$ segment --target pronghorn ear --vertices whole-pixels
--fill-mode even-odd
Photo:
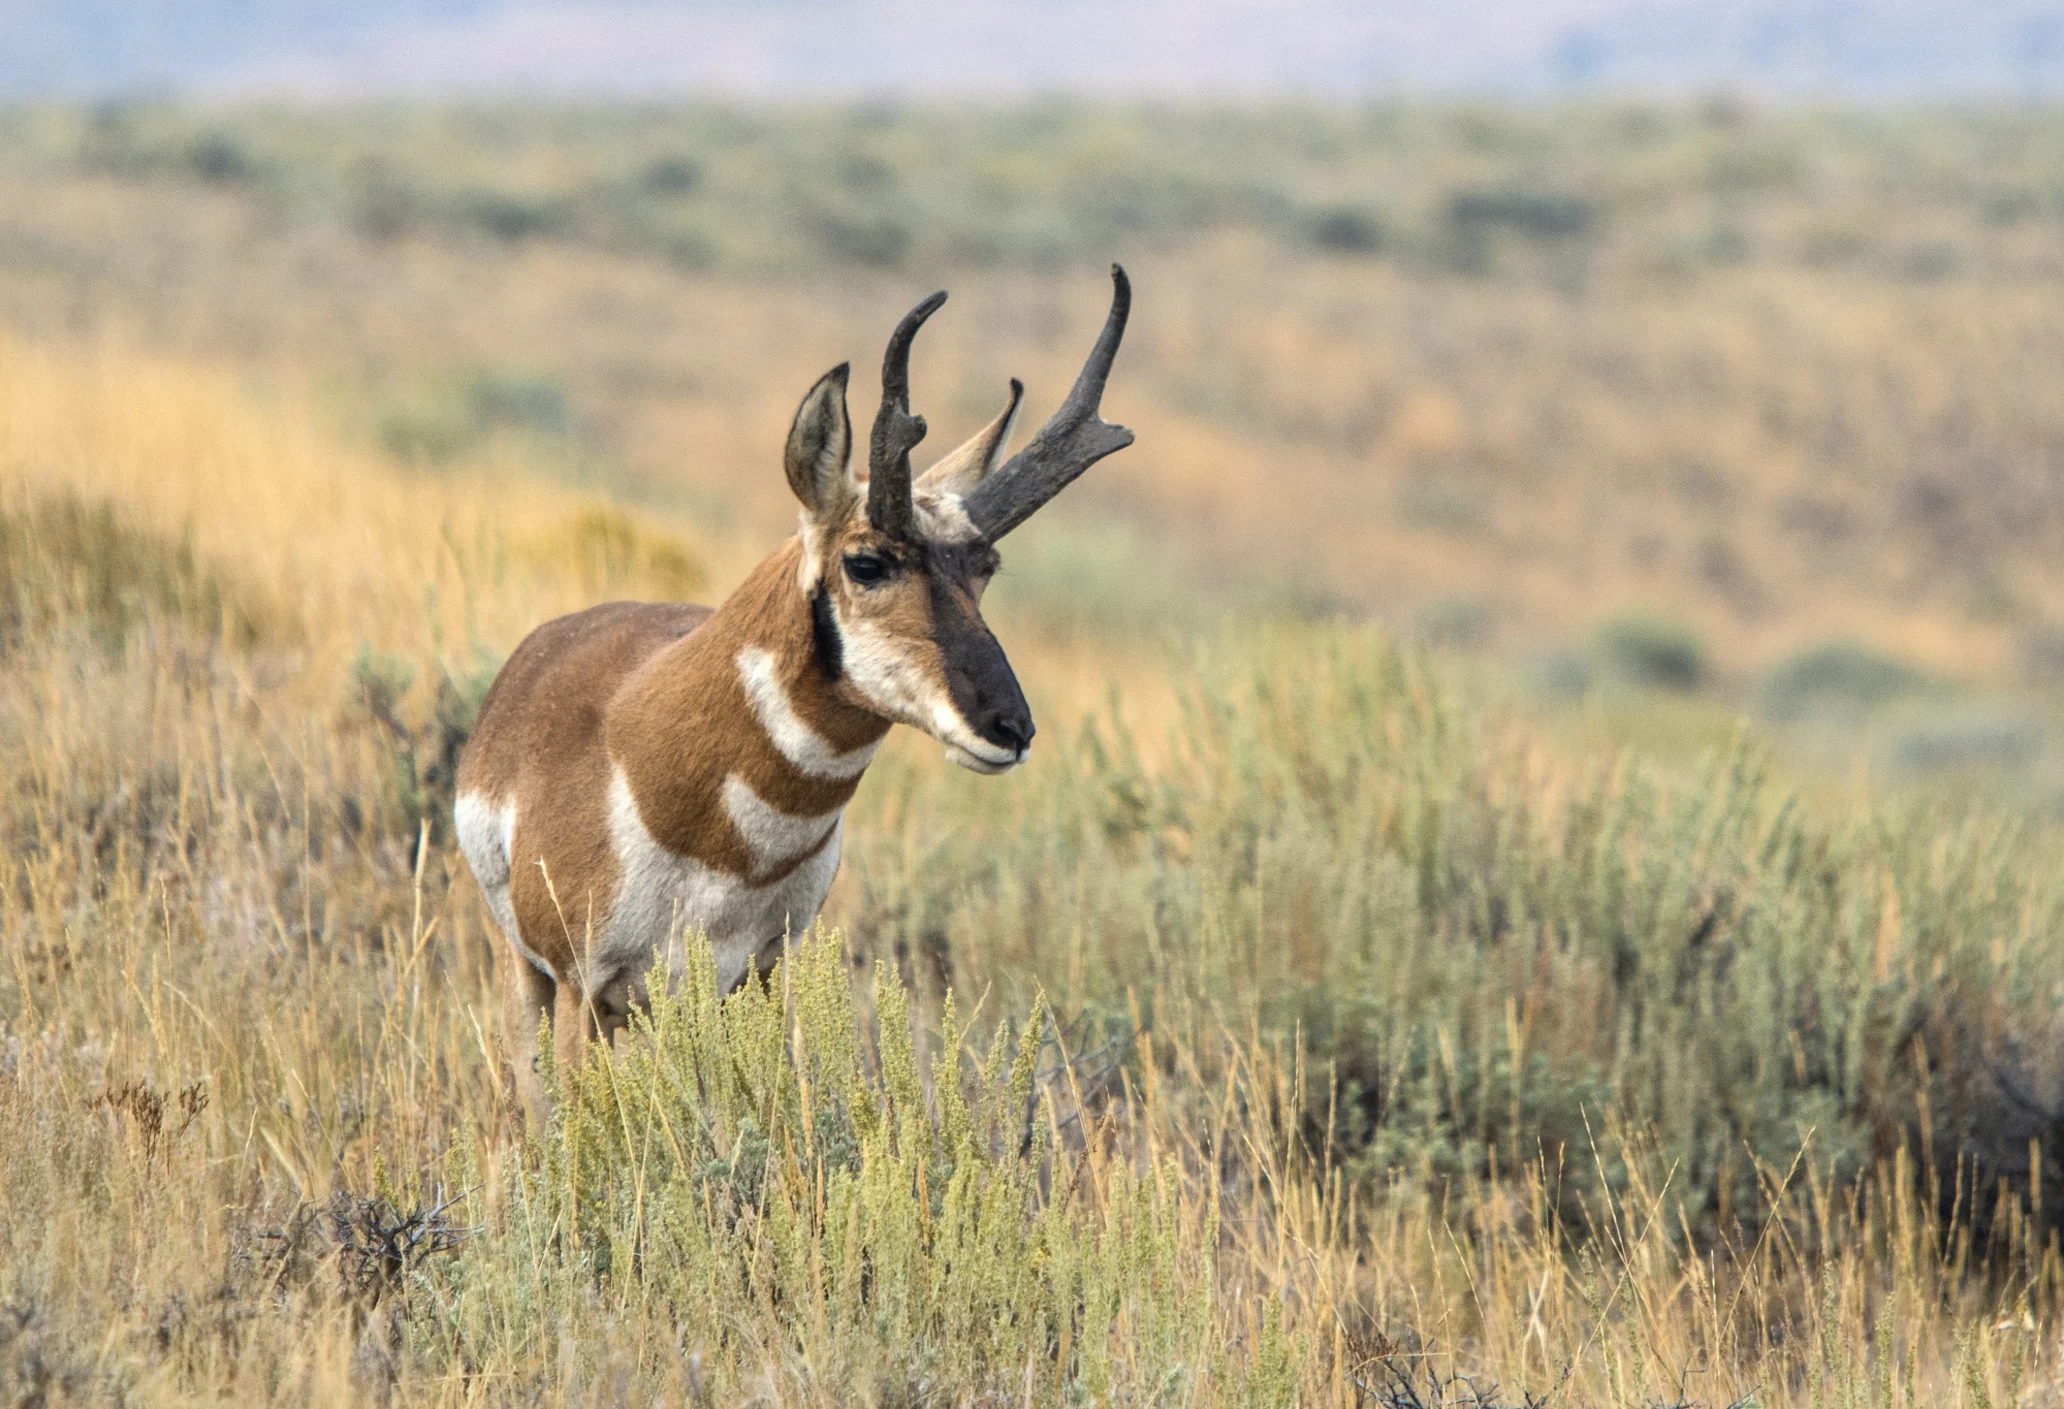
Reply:
[[[991,423],[925,471],[918,483],[936,491],[964,494],[973,489],[1001,463],[1021,405],[1023,386],[1017,378],[1011,378],[1008,404]]]
[[[823,376],[805,396],[794,418],[785,448],[785,469],[789,484],[813,521],[828,522],[845,515],[857,498],[857,486],[850,473],[851,429],[846,403],[849,364],[841,364]]]

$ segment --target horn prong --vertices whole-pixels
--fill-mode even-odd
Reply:
[[[1112,265],[1113,297],[1107,320],[1064,403],[1030,442],[966,497],[962,505],[978,531],[991,543],[1003,537],[1100,459],[1133,443],[1133,432],[1100,419],[1101,397],[1128,321],[1131,296],[1130,281],[1120,265]]]
[[[924,418],[910,414],[909,389],[909,353],[918,328],[946,301],[947,294],[940,290],[918,303],[901,320],[888,341],[883,363],[881,404],[871,433],[868,518],[876,530],[893,538],[914,537],[915,520],[909,452],[923,439],[927,429]]]

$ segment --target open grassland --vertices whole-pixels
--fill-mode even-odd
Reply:
[[[510,463],[409,470],[335,438],[315,394],[130,352],[0,341],[0,1289],[0,1398],[10,1403],[1431,1404],[1475,1386],[1486,1404],[1998,1405],[2051,1402],[2060,1390],[2064,858],[2053,830],[1952,802],[1802,803],[1749,737],[1694,755],[1704,716],[1663,695],[1648,710],[1656,751],[1578,742],[1359,625],[1247,617],[1168,643],[1000,585],[998,618],[1044,725],[1033,766],[1003,781],[958,774],[925,741],[899,736],[863,786],[827,935],[806,939],[770,987],[720,1004],[700,978],[656,1010],[650,1031],[584,1068],[564,1122],[526,1141],[497,1050],[486,916],[440,825],[450,751],[495,660],[535,620],[602,595],[720,594],[744,562],[733,537],[622,508]],[[752,458],[769,466],[787,410],[769,412]]]
[[[2051,113],[1775,113],[1706,109],[375,111],[34,110],[0,113],[0,1403],[1011,1403],[2004,1405],[2058,1400],[2064,1284],[2064,884],[2060,467],[2064,467],[2064,120]],[[527,1140],[500,1065],[487,918],[444,829],[453,755],[499,659],[537,621],[608,596],[716,598],[794,522],[776,451],[798,394],[831,363],[861,364],[919,292],[955,290],[916,356],[917,406],[949,444],[1023,375],[1041,416],[1087,345],[1114,255],[1140,292],[1108,408],[1142,437],[1011,540],[990,609],[1041,721],[1032,767],[983,781],[899,734],[862,786],[826,924],[768,989],[723,1004],[694,982],[582,1073],[564,1124]]]
[[[2057,482],[2064,468],[2064,119],[2052,112],[1769,112],[1719,102],[1687,110],[1604,105],[1523,111],[1427,106],[1081,109],[246,110],[140,106],[0,112],[0,320],[43,337],[121,339],[242,369],[261,385],[307,378],[340,435],[432,471],[514,461],[687,518],[719,542],[786,529],[790,510],[762,438],[825,367],[852,357],[864,383],[887,327],[923,291],[950,284],[956,301],[918,347],[918,394],[940,435],[980,423],[1020,374],[1039,413],[1063,387],[1101,310],[1100,269],[1122,258],[1140,290],[1112,414],[1150,428],[1119,473],[1091,477],[1069,507],[1099,514],[1097,573],[1066,562],[1042,580],[1078,585],[1142,559],[1179,588],[1144,606],[1106,590],[1084,612],[1166,620],[1167,597],[1216,596],[1365,616],[1430,640],[1516,649],[1581,640],[1614,614],[1644,610],[1694,630],[1721,680],[1739,685],[1807,651],[1851,637],[1916,669],[2005,686],[2057,676],[2064,649]]]

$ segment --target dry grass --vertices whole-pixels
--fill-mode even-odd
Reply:
[[[360,645],[454,669],[594,590],[654,591],[692,559],[723,585],[737,551],[634,520],[625,532],[671,549],[594,559],[590,501],[522,478],[409,476],[327,440],[299,398],[110,347],[82,353],[0,343],[0,513],[31,525],[50,503],[114,507],[109,529],[8,539],[19,629],[0,648],[0,1393],[10,1403],[1195,1403],[1432,1404],[1470,1375],[1484,1403],[1995,1405],[2050,1402],[2058,1393],[2060,1263],[2047,1210],[2008,1200],[1974,1238],[1970,1190],[1939,1187],[1933,1155],[1900,1147],[1864,1170],[1827,1175],[1804,1128],[1794,1158],[1756,1166],[1757,1200],[1712,1234],[1649,1133],[1596,1106],[1591,1135],[1554,1150],[1492,1151],[1484,1178],[1349,1177],[1317,1050],[1229,990],[1165,988],[1151,1030],[1094,1044],[1011,994],[1089,992],[1078,967],[1120,963],[1065,914],[1026,912],[978,958],[995,968],[986,994],[961,994],[966,1044],[928,998],[907,1038],[894,979],[855,1017],[835,948],[819,948],[768,997],[717,1007],[704,991],[586,1076],[580,1118],[526,1145],[500,1068],[484,912],[446,846],[410,835],[392,810],[384,735],[352,701]],[[856,865],[915,864],[976,797],[911,739],[880,764]],[[1105,670],[1119,649],[1033,643],[1019,663],[1037,689],[1063,670]],[[1133,806],[1081,761],[1079,737],[1043,765],[1102,808]],[[1237,651],[1360,655],[1327,627]],[[1275,880],[1277,924],[1348,899],[1297,892],[1294,868]],[[1550,761],[1506,784],[1569,798],[1575,777]],[[844,1282],[811,1248],[843,1248],[870,1271]],[[1209,696],[1228,730],[1261,729],[1233,696]],[[1028,1084],[1040,1091],[1030,1154],[1014,1134]],[[870,904],[847,877],[834,911],[865,924]],[[2028,918],[2009,948],[2039,955],[2047,931]],[[95,554],[160,565],[153,575],[112,575]],[[1224,944],[1248,922],[1232,909],[1205,919]],[[665,1150],[695,1120],[711,1151]],[[1580,1164],[1597,1196],[1569,1201]],[[1238,798],[1229,777],[1189,784]]]

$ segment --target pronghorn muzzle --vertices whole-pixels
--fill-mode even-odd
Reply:
[[[1011,763],[1022,761],[1036,730],[1031,713],[1015,675],[999,643],[977,613],[955,599],[952,587],[943,576],[934,579],[932,608],[935,642],[943,665],[947,688],[954,708],[980,740],[1009,754]]]

